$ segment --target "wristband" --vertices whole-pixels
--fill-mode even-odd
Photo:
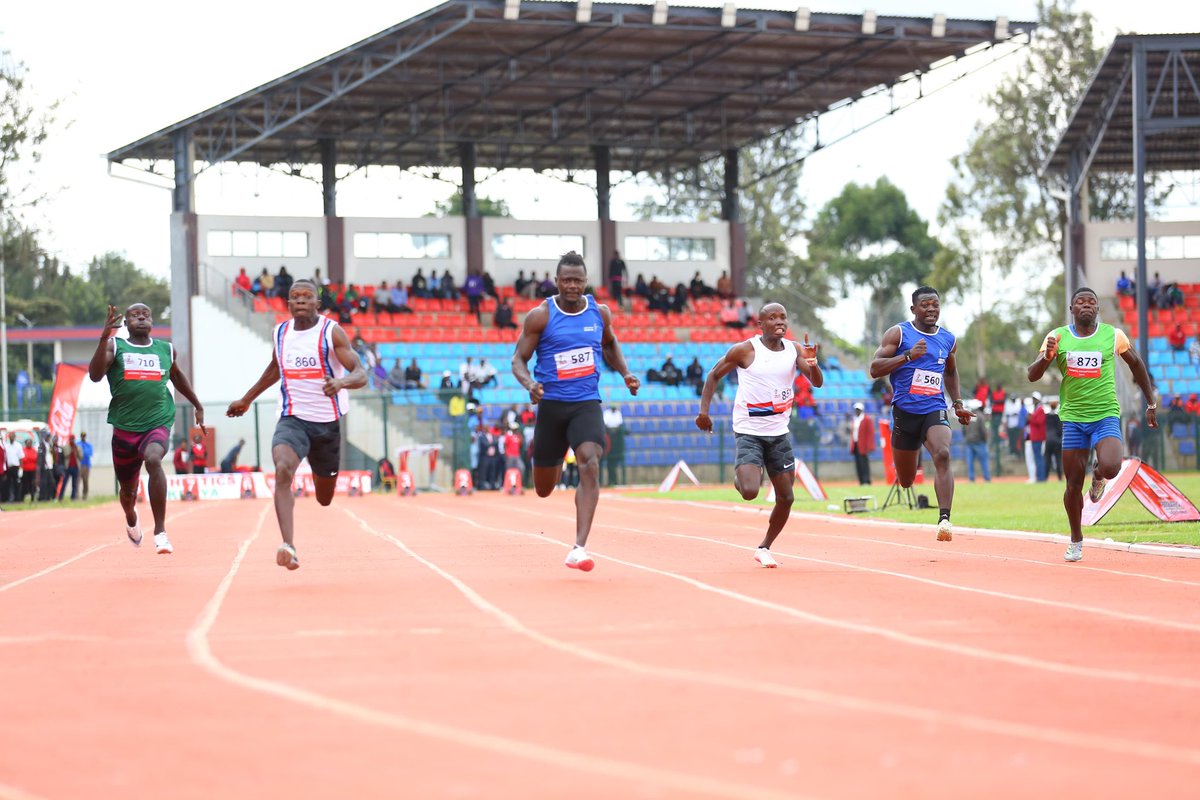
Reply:
[[[964,401],[960,399],[952,401],[952,406],[956,408],[964,407]]]
[[[1154,404],[1147,404],[1146,409],[1148,411],[1153,410],[1157,410],[1157,403],[1152,403]]]
[[[910,354],[907,350],[903,354],[906,363],[910,362],[912,359]]]

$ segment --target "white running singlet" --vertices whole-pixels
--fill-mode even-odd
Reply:
[[[307,330],[296,330],[294,320],[285,321],[276,327],[273,338],[275,353],[281,375],[279,416],[294,416],[310,422],[331,422],[337,420],[348,411],[348,390],[342,389],[332,398],[324,394],[325,377],[342,378],[347,372],[334,351],[333,332],[338,324],[324,317],[318,317],[317,323]]]
[[[778,436],[788,432],[788,423],[793,403],[797,353],[796,345],[792,340],[782,339],[784,347],[781,351],[772,351],[762,343],[760,335],[749,339],[754,349],[754,359],[749,368],[737,367],[738,385],[733,411],[733,432],[761,436]]]

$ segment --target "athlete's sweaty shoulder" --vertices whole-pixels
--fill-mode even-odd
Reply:
[[[546,299],[539,305],[526,314],[523,324],[523,329],[525,333],[530,334],[539,335],[544,331],[549,319],[550,312],[549,307],[550,300]]]
[[[726,362],[734,366],[746,369],[750,367],[754,360],[755,355],[755,351],[752,338],[732,345],[725,355]]]

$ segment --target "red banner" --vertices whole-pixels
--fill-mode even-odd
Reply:
[[[72,433],[75,419],[79,394],[83,379],[87,372],[84,367],[59,363],[57,367],[47,423],[51,432],[65,442]]]
[[[884,466],[885,477],[885,484],[889,486],[895,483],[897,478],[892,449],[890,424],[887,420],[879,419],[878,423],[880,439],[880,448]]]
[[[1169,522],[1200,521],[1200,511],[1169,481],[1148,465],[1135,458],[1126,458],[1118,474],[1106,484],[1104,493],[1098,503],[1092,503],[1085,493],[1082,524],[1088,526],[1095,524],[1116,504],[1126,489],[1130,489],[1140,502],[1158,519]]]

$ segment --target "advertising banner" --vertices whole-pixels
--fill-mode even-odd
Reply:
[[[84,367],[59,363],[57,367],[47,423],[51,433],[65,442],[73,429],[80,389],[87,371]]]

